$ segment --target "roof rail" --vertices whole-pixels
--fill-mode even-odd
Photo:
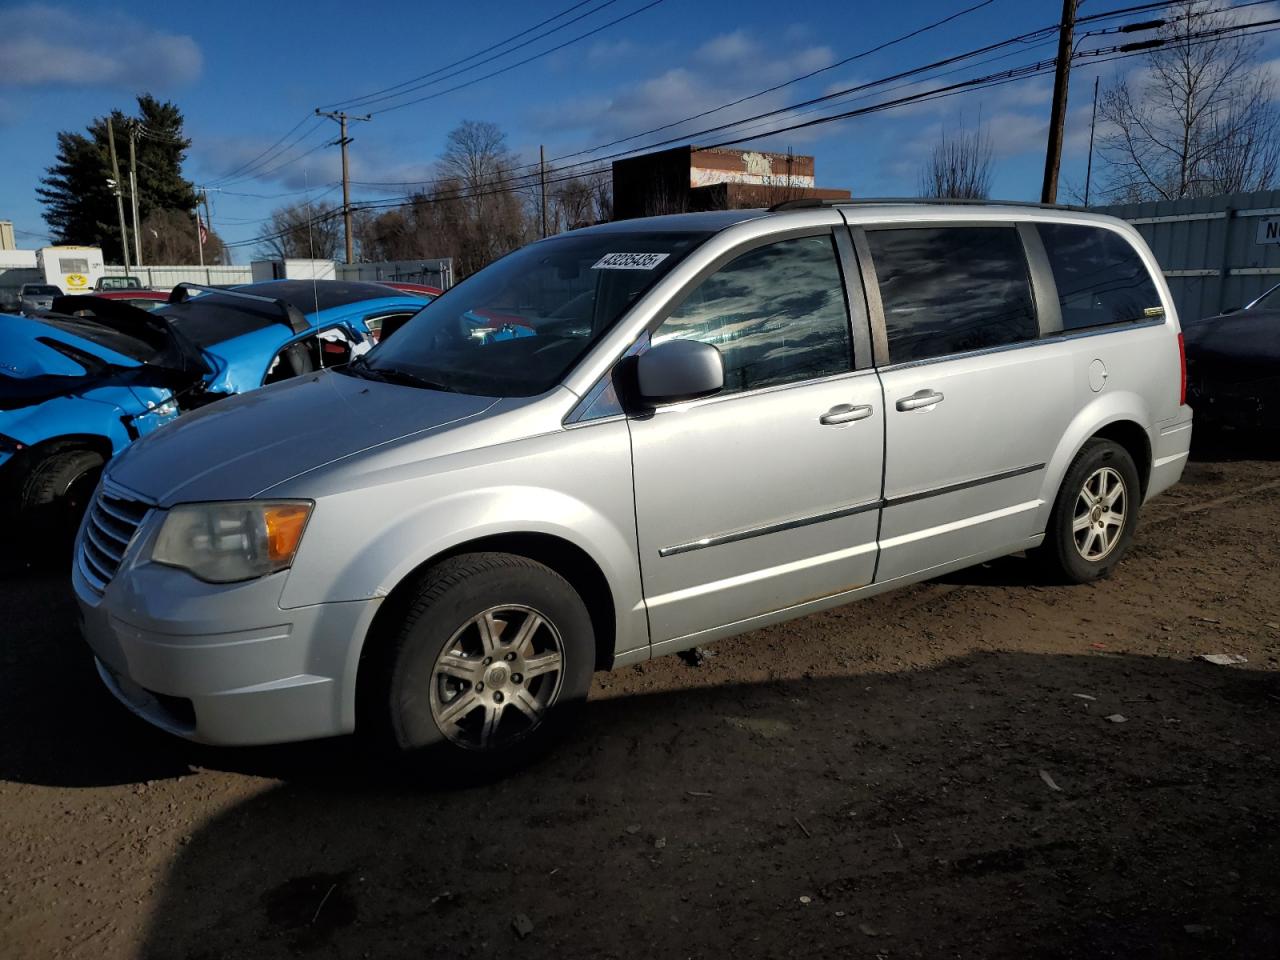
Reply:
[[[941,205],[1006,206],[1086,212],[1088,208],[1080,206],[1011,200],[956,199],[944,198],[910,197],[906,198],[863,198],[841,199],[800,198],[780,202],[768,208],[769,212],[804,209],[849,206],[887,205]]]
[[[268,305],[278,311],[282,316],[282,321],[292,329],[294,333],[301,333],[309,329],[310,324],[301,310],[281,299],[246,293],[223,287],[218,287],[187,282],[179,282],[171,291],[168,300],[169,304],[178,304],[192,301],[192,291],[247,300]]]

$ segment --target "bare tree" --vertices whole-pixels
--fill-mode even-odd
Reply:
[[[198,247],[197,223],[194,214],[174,209],[154,209],[142,222],[140,232],[145,262],[149,264],[194,264],[200,260],[201,252]],[[225,254],[224,242],[212,231],[207,231],[203,251],[203,261],[207,264],[217,264],[223,262]]]
[[[1106,130],[1098,141],[1106,173],[1104,195],[1114,201],[1173,199],[1268,189],[1275,184],[1280,163],[1280,117],[1274,104],[1275,86],[1258,61],[1261,40],[1236,32],[1221,33],[1242,22],[1237,13],[1213,9],[1203,0],[1188,0],[1170,9],[1158,37],[1166,42],[1143,57],[1144,68],[1134,80],[1120,78],[1106,90],[1098,108]]]
[[[531,190],[521,186],[516,158],[507,148],[504,134],[494,123],[465,121],[450,132],[438,164],[439,181],[431,192],[430,200],[438,206],[439,226],[451,235],[457,272],[464,277],[525,243],[533,234],[527,203]]]
[[[989,198],[993,168],[993,147],[989,136],[980,124],[976,130],[965,130],[952,134],[944,130],[928,161],[923,165],[920,176],[920,197],[959,199],[984,199]]]
[[[342,227],[339,207],[309,201],[303,201],[280,207],[273,212],[267,227],[267,236],[258,249],[257,254],[267,259],[303,258],[308,259],[335,259],[342,240]]]
[[[552,234],[609,220],[612,215],[612,191],[611,178],[605,173],[598,172],[571,177],[550,185],[548,191],[548,232]],[[548,170],[548,178],[555,171]]]

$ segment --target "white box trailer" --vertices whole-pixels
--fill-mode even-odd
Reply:
[[[103,251],[99,248],[84,246],[49,246],[36,251],[36,266],[41,271],[43,283],[57,286],[66,294],[86,293],[93,290],[98,280],[104,273]]]
[[[291,258],[282,260],[260,260],[251,262],[253,282],[280,279],[310,279],[331,280],[337,278],[336,264],[334,260]]]

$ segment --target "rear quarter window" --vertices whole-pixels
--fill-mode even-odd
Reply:
[[[1041,223],[1038,228],[1053,275],[1061,309],[1063,330],[1069,331],[1163,317],[1164,309],[1156,285],[1134,247],[1122,236],[1105,228],[1077,225]]]

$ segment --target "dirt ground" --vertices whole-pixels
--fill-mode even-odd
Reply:
[[[379,779],[345,740],[283,748],[217,751],[168,738],[128,716],[97,684],[60,580],[13,576],[0,583],[0,958],[515,957],[1278,957],[1280,942],[1280,451],[1202,450],[1180,486],[1147,506],[1133,552],[1109,581],[1085,587],[1037,587],[1019,557],[718,644],[698,667],[673,657],[598,678],[582,731],[543,763],[498,784],[462,789],[411,789]],[[1249,663],[1227,668],[1193,660],[1195,653],[1242,653]]]

